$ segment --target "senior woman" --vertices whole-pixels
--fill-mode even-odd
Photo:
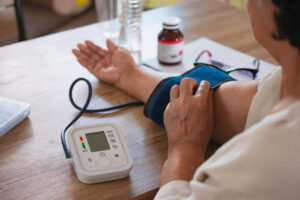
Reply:
[[[300,199],[300,171],[300,110],[300,0],[247,0],[247,9],[255,38],[277,61],[282,66],[260,81],[242,82],[233,81],[225,83],[213,91],[209,91],[209,83],[204,81],[199,85],[194,79],[188,78],[183,79],[180,84],[172,87],[170,93],[170,101],[164,113],[164,123],[168,137],[168,157],[163,167],[161,176],[160,187],[155,199],[282,199]],[[149,73],[137,67],[127,50],[120,48],[109,41],[107,42],[108,50],[104,50],[88,41],[78,45],[79,50],[73,49],[74,53],[81,64],[99,79],[109,83],[146,102],[155,88],[166,75],[159,73]],[[210,158],[205,162],[204,157],[209,139],[224,145]]]

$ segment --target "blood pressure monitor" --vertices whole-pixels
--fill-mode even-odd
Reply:
[[[133,164],[128,148],[122,135],[120,134],[115,125],[108,123],[101,124],[78,126],[69,129],[66,134],[70,152],[72,159],[72,164],[78,178],[81,182],[89,184],[124,178],[128,176]]]
[[[92,97],[92,86],[89,80],[81,77],[73,81],[69,90],[69,98],[71,103],[79,112],[72,121],[71,120],[61,133],[61,141],[66,159],[72,159],[72,164],[78,178],[81,182],[89,184],[102,182],[124,178],[128,176],[133,164],[133,161],[131,157],[125,141],[115,125],[110,123],[94,124],[79,126],[72,126],[84,113],[96,113],[105,112],[130,106],[137,106],[145,104],[141,101],[122,104],[107,108],[97,109],[87,109]],[[88,95],[85,103],[83,107],[78,106],[74,101],[73,96],[73,88],[80,80],[86,83],[88,87]]]

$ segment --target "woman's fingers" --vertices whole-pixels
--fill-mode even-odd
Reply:
[[[86,40],[85,43],[88,47],[100,56],[103,57],[107,55],[107,51],[96,45],[92,42],[88,40]]]
[[[207,81],[202,81],[199,86],[196,80],[189,78],[185,78],[181,81],[180,86],[176,86],[178,85],[172,87],[170,93],[170,100],[173,100],[179,97],[180,96],[192,95],[197,96],[195,97],[202,96],[207,97],[209,93],[210,89],[210,83]]]
[[[112,55],[118,48],[118,46],[114,44],[111,40],[107,40],[106,43],[107,41],[107,46],[110,53],[111,51]]]
[[[90,62],[90,60],[86,55],[79,51],[75,49],[72,49],[72,53],[76,56],[79,63],[86,68],[87,68],[91,73],[94,67],[94,64]]]
[[[210,89],[210,83],[207,81],[202,81],[195,94],[196,97],[207,98],[208,98],[208,96]]]
[[[93,65],[84,59],[83,59],[79,57],[77,57],[78,62],[83,66],[89,70],[91,73],[93,69]]]
[[[179,86],[177,85],[173,85],[175,86],[172,86],[170,93],[170,102],[171,102],[178,98],[179,96]]]
[[[72,49],[72,53],[77,57],[81,54],[80,53],[77,49]]]
[[[89,57],[88,57],[83,53],[81,52],[76,49],[72,49],[72,52],[76,57],[82,59],[80,60],[84,60],[89,63],[90,63],[90,61]]]
[[[194,79],[190,78],[185,78],[181,81],[180,86],[180,96],[191,95],[193,95],[194,91],[198,88],[199,84]]]
[[[79,44],[77,45],[80,51],[88,57],[89,57],[89,58],[92,62],[93,63],[97,62],[98,60],[102,59],[98,54],[93,51],[88,47],[82,44]]]

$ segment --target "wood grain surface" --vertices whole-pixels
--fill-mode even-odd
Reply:
[[[16,18],[15,9],[13,5],[5,8],[6,7],[1,7],[1,4],[0,7],[0,40],[3,40],[8,38],[12,38],[18,36],[18,31],[17,22]]]
[[[91,107],[95,108],[109,106],[137,100],[114,87],[97,80],[78,64],[70,51],[77,43],[89,39],[103,46],[104,42],[100,36],[98,23],[83,27],[0,48],[0,96],[27,102],[31,104],[31,113],[29,118],[24,121],[0,139],[0,200],[35,199],[131,199],[152,199],[157,191],[162,164],[166,158],[167,146],[166,134],[163,128],[143,116],[143,107],[129,108],[116,113],[96,114],[85,114],[78,123],[107,122],[115,122],[124,135],[134,161],[134,165],[129,177],[124,179],[100,184],[87,185],[79,182],[69,162],[65,159],[60,140],[60,130],[74,117],[77,112],[70,104],[68,98],[68,89],[72,81],[79,76],[87,78],[92,81],[94,94]],[[272,63],[276,63],[266,51],[255,42],[251,32],[246,13],[213,0],[200,0],[194,3],[157,9],[145,12],[143,16],[143,59],[151,58],[157,54],[156,36],[161,29],[161,19],[166,16],[176,15],[182,18],[183,22],[182,27],[186,42],[190,42],[201,37],[206,37],[222,44]],[[76,87],[75,96],[76,101],[83,102],[86,96],[86,88],[83,84]],[[210,147],[210,155],[214,148]]]

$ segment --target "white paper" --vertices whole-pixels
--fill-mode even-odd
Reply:
[[[185,44],[183,58],[182,63],[174,66],[166,66],[159,63],[157,57],[144,61],[145,64],[150,66],[160,71],[168,73],[172,73],[180,74],[194,67],[193,63],[201,51],[207,50],[212,53],[212,59],[219,61],[227,65],[229,65],[235,68],[254,68],[253,63],[255,58],[225,46],[213,41],[206,38],[201,38],[194,41],[186,45]],[[257,75],[258,79],[263,77],[272,71],[278,66],[262,61],[260,61],[260,69]],[[200,62],[209,63],[208,61],[209,57],[207,55],[203,55],[199,61]],[[241,77],[234,77],[240,80],[244,79]]]

